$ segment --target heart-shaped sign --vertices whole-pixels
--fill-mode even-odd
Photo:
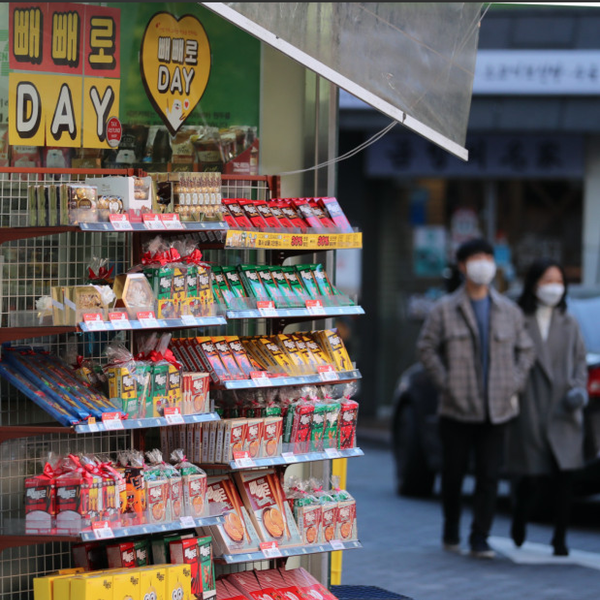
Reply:
[[[159,12],[152,17],[147,26],[143,36],[140,55],[140,68],[142,80],[149,99],[172,135],[176,133],[199,102],[207,86],[211,67],[211,57],[209,41],[203,26],[195,16],[188,15],[178,18],[167,12]]]

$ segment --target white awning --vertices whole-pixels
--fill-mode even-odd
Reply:
[[[482,3],[345,3],[341,2],[271,3],[240,2],[233,3],[201,2],[204,6],[266,43],[276,48],[318,74],[417,133],[464,160],[468,158],[465,142],[472,94]]]

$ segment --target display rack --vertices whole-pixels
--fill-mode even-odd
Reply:
[[[253,258],[256,251],[275,250],[271,258],[282,261],[286,255],[327,250],[339,247],[360,247],[361,235],[303,236],[274,245],[261,241],[251,246],[236,243],[225,223],[185,223],[178,230],[150,231],[142,224],[132,224],[132,231],[118,231],[107,224],[88,224],[83,226],[33,227],[28,226],[27,187],[32,184],[80,181],[91,175],[145,175],[130,169],[115,170],[35,169],[3,168],[0,172],[0,255],[3,293],[0,308],[0,343],[23,340],[55,350],[73,347],[89,358],[100,359],[105,344],[117,334],[131,343],[136,332],[148,329],[135,320],[130,321],[131,330],[116,329],[111,322],[91,326],[82,322],[76,326],[40,327],[35,324],[23,325],[17,319],[34,312],[36,299],[48,292],[50,285],[75,285],[83,279],[90,260],[94,255],[107,257],[117,273],[126,272],[136,256],[136,245],[151,234],[200,233],[204,231],[221,232],[221,242],[204,245],[219,254],[217,265]],[[23,523],[22,485],[26,476],[37,472],[39,464],[49,453],[86,452],[112,454],[136,444],[146,430],[174,425],[166,418],[124,419],[117,427],[100,422],[80,424],[70,428],[46,423],[48,416],[4,382],[0,381],[0,459],[4,467],[0,482],[0,598],[31,598],[33,577],[71,565],[71,542],[100,539],[96,531],[88,530],[76,535],[25,535],[18,529]],[[272,329],[290,322],[364,313],[360,306],[329,306],[317,315],[306,309],[278,309],[271,319],[251,310],[246,313],[217,315],[196,320],[182,319],[159,320],[158,328],[209,332],[232,321],[241,335],[256,332],[258,320]],[[359,540],[280,549],[279,557],[263,552],[217,557],[223,565],[263,564],[265,560],[302,556],[361,547]],[[242,176],[222,175],[223,197],[271,198],[280,195],[279,178],[269,176]],[[348,450],[316,452],[254,460],[254,464],[242,466],[234,461],[224,467],[235,470],[308,463],[363,455],[362,449],[353,448]],[[110,537],[121,538],[213,525],[222,521],[221,517],[208,517],[191,521],[183,519],[158,525],[140,525],[113,529]],[[272,381],[273,386],[333,383],[360,379],[360,372],[353,370],[326,376],[282,377]],[[180,416],[183,423],[194,423],[219,419],[216,413]],[[254,380],[225,382],[223,389],[247,389],[259,387]],[[226,251],[235,250],[233,259]]]

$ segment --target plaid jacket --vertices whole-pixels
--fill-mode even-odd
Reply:
[[[466,422],[483,422],[486,417],[479,334],[475,316],[464,285],[453,293],[443,298],[434,306],[423,326],[417,342],[417,351],[419,358],[440,392],[438,414]],[[490,310],[488,393],[488,412],[491,423],[503,423],[516,416],[519,411],[517,395],[524,387],[528,373],[535,359],[533,342],[525,330],[523,314],[518,306],[490,288],[491,305]]]

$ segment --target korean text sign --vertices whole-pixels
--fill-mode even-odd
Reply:
[[[21,145],[101,148],[108,147],[106,136],[107,123],[111,117],[118,117],[120,79],[120,9],[80,4],[79,3],[9,3],[9,95],[11,99],[9,125],[9,143]]]

